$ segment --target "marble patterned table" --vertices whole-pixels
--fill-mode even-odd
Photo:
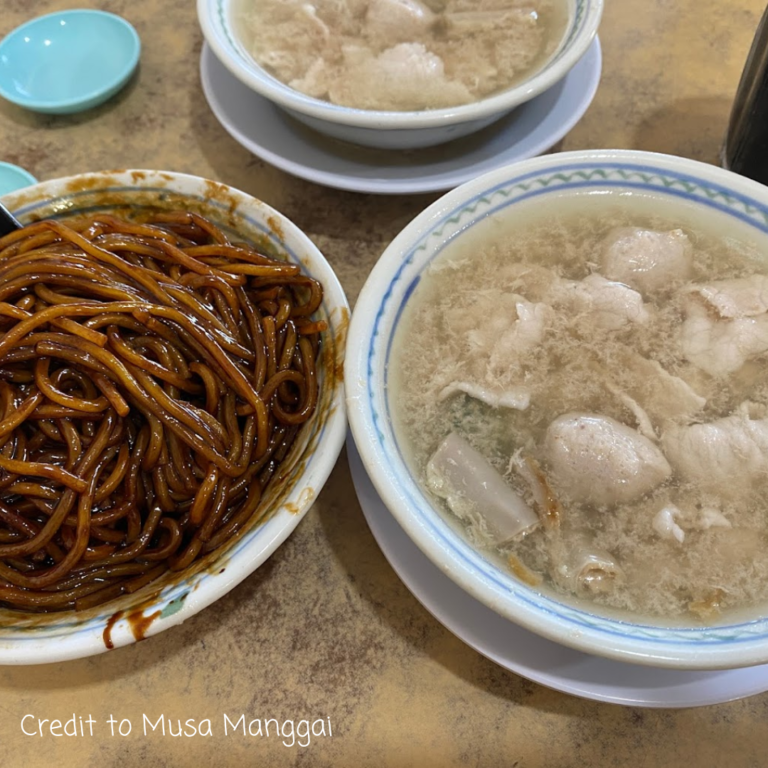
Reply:
[[[763,766],[768,759],[768,694],[729,704],[685,710],[640,710],[582,700],[544,688],[497,667],[450,634],[421,607],[392,571],[369,532],[355,496],[344,453],[324,491],[294,534],[261,569],[218,603],[181,626],[142,643],[89,659],[51,666],[0,668],[0,764],[5,768],[55,766],[192,766],[199,768],[288,765],[350,767],[549,766]],[[71,117],[43,117],[0,103],[0,159],[23,165],[42,180],[89,170],[124,167],[170,169],[218,179],[258,196],[286,214],[307,232],[334,265],[352,303],[375,260],[394,235],[436,195],[380,197],[334,191],[288,176],[249,154],[229,137],[210,112],[200,88],[198,65],[202,41],[192,0],[104,0],[98,7],[124,15],[138,30],[144,44],[139,74],[120,95],[91,112]],[[600,32],[604,57],[603,79],[596,99],[581,122],[565,138],[559,149],[618,147],[670,152],[716,164],[738,76],[764,5],[757,0],[609,0]],[[324,735],[313,736],[308,747],[272,736],[250,736],[224,722],[261,719],[323,721]],[[3,0],[0,36],[35,13],[96,4],[58,0]],[[25,735],[23,716],[27,732],[37,729],[37,719],[92,718],[76,736]],[[167,720],[195,720],[198,735],[171,736]],[[211,736],[201,735],[199,725],[211,720]],[[157,723],[165,717],[165,736]]]

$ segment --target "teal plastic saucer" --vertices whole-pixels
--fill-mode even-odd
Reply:
[[[5,162],[0,162],[0,197],[6,194],[37,183],[37,179],[26,170],[16,165]]]
[[[137,67],[141,47],[138,34],[131,24],[119,16],[102,11],[82,9],[57,12],[36,18],[16,28],[0,41],[0,96],[20,106],[42,113],[61,114],[75,113],[94,107],[114,95],[126,84]]]

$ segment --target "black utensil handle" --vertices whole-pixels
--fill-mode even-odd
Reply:
[[[733,171],[768,185],[768,7],[757,29],[741,78],[732,109],[730,121],[723,153],[723,165]]]
[[[4,206],[0,204],[0,237],[23,227],[20,223]]]

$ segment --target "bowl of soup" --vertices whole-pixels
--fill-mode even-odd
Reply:
[[[489,124],[560,81],[587,50],[596,33],[602,12],[603,0],[533,0],[514,4],[485,0],[469,3],[461,0],[318,0],[311,4],[293,0],[198,0],[198,17],[207,42],[224,65],[245,84],[315,130],[341,140],[371,147],[401,149],[430,146],[465,136]]]
[[[141,640],[183,622],[234,588],[278,548],[308,512],[334,465],[346,432],[342,369],[349,307],[332,269],[306,236],[279,212],[239,190],[214,181],[178,173],[138,170],[90,173],[41,183],[2,197],[23,227],[0,239],[0,326],[0,664],[37,664],[87,656]]]
[[[582,151],[537,158],[494,171],[445,195],[412,221],[387,248],[360,293],[346,349],[350,425],[366,469],[388,509],[427,556],[467,592],[508,619],[547,638],[579,650],[628,662],[684,669],[713,669],[754,665],[768,662],[768,388],[768,189],[720,168],[676,157],[632,151]]]

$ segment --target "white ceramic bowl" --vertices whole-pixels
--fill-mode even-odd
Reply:
[[[549,205],[559,196],[583,192],[630,193],[666,200],[682,200],[708,215],[732,218],[768,239],[768,188],[719,168],[684,159],[650,153],[623,151],[588,151],[557,154],[525,161],[491,172],[448,193],[424,211],[395,238],[376,265],[359,296],[350,329],[346,362],[348,414],[353,435],[366,469],[383,501],[410,537],[433,562],[467,592],[503,616],[544,637],[583,651],[627,662],[684,669],[709,669],[743,667],[768,662],[768,611],[760,618],[713,626],[663,626],[617,619],[569,604],[521,583],[473,548],[437,513],[404,462],[392,422],[386,375],[391,343],[401,313],[424,269],[448,244],[467,239],[477,247],[472,230],[491,217],[502,217],[518,204]]]
[[[322,283],[325,293],[318,316],[329,324],[329,331],[323,334],[319,369],[320,399],[315,413],[283,464],[291,468],[284,484],[268,486],[263,502],[271,510],[262,523],[249,527],[226,546],[174,576],[165,577],[132,595],[81,613],[28,614],[0,609],[0,664],[38,664],[88,656],[150,636],[184,621],[228,592],[262,564],[293,531],[317,497],[335,463],[345,438],[346,426],[342,376],[345,340],[350,315],[345,295],[331,267],[310,240],[286,218],[267,205],[238,190],[219,183],[183,174],[143,170],[93,173],[41,183],[1,198],[23,223],[44,217],[60,217],[97,209],[109,210],[151,206],[169,209],[190,209],[209,217],[223,228],[302,265],[303,269]]]
[[[197,5],[199,21],[206,39],[216,55],[231,72],[250,88],[280,106],[298,120],[318,131],[333,137],[361,145],[385,149],[419,148],[438,144],[470,134],[488,125],[521,104],[540,94],[562,79],[586,52],[597,31],[603,8],[603,0],[569,0],[569,23],[560,46],[545,66],[523,82],[503,92],[470,104],[450,108],[405,112],[365,110],[340,106],[305,95],[285,85],[261,68],[246,51],[239,39],[233,23],[233,7],[237,7],[238,0],[198,0]]]

